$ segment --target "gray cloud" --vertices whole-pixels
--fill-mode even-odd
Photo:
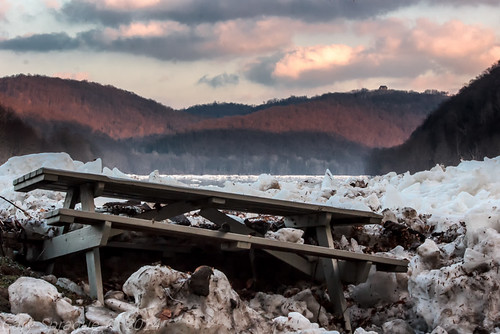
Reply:
[[[224,73],[211,78],[210,78],[206,75],[205,75],[201,78],[198,80],[198,84],[206,84],[210,86],[215,88],[230,85],[236,85],[239,83],[239,79],[238,75],[234,74],[230,74]]]
[[[105,51],[120,52],[151,57],[162,60],[175,60],[190,61],[217,56],[221,53],[216,49],[205,47],[211,42],[210,37],[203,37],[193,32],[172,34],[167,36],[149,37],[138,37],[120,38],[110,41],[103,38],[102,32],[98,30],[92,30],[78,35],[78,38],[83,41],[85,45],[97,51]]]
[[[247,65],[245,72],[245,77],[251,81],[262,84],[270,86],[276,84],[276,80],[272,74],[277,62],[282,58],[284,54],[280,53],[271,56],[265,57],[260,57],[253,62]]]
[[[205,46],[210,42],[210,37],[202,37],[193,33],[182,33],[165,36],[155,37],[141,37],[121,38],[114,40],[107,40],[101,30],[96,29],[78,33],[75,37],[71,37],[65,33],[37,34],[26,37],[18,37],[11,39],[0,41],[0,49],[16,51],[17,52],[38,52],[61,51],[75,49],[91,49],[97,51],[105,51],[120,52],[139,55],[143,55],[163,60],[194,60],[221,55],[222,50],[214,48],[209,48]]]
[[[10,50],[23,52],[26,51],[45,52],[50,51],[55,51],[70,50],[79,47],[80,43],[78,39],[72,38],[65,33],[52,33],[50,34],[37,34],[26,37],[18,37],[11,39],[0,41],[0,49]]]
[[[168,1],[161,1],[157,6],[129,10],[106,8],[100,8],[93,3],[77,0],[72,0],[64,5],[59,12],[60,16],[70,21],[87,22],[96,22],[108,26],[115,26],[129,23],[135,20],[171,20],[190,25],[205,23],[212,23],[236,19],[244,19],[268,16],[285,17],[310,22],[328,22],[339,18],[344,19],[360,19],[383,14],[407,6],[414,4],[415,0],[358,0],[354,1],[346,0],[311,0],[307,1],[299,0],[276,1],[262,0],[249,1],[245,0],[199,0],[185,1],[176,6],[169,5]]]
[[[100,23],[109,26],[115,27],[121,24],[126,24],[132,22],[134,13],[132,12],[114,10],[105,8],[103,9],[97,7],[96,4],[78,0],[73,0],[64,4],[60,10],[55,12],[57,17],[62,20],[66,20],[69,22],[86,22]]]

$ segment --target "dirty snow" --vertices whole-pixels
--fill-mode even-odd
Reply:
[[[384,221],[403,224],[425,235],[427,239],[414,249],[394,248],[389,254],[410,259],[408,274],[371,272],[368,281],[357,286],[348,286],[347,291],[353,300],[350,310],[354,321],[362,325],[354,333],[500,333],[500,295],[498,286],[500,281],[500,157],[478,161],[464,161],[455,167],[436,166],[428,171],[401,174],[391,173],[380,176],[338,177],[327,171],[324,176],[281,177],[268,175],[245,177],[241,183],[237,177],[213,176],[193,176],[190,180],[183,176],[168,176],[153,172],[148,176],[129,176],[116,169],[103,168],[100,159],[89,163],[74,161],[65,153],[53,154],[40,154],[12,158],[0,167],[0,195],[24,209],[26,213],[0,198],[0,218],[15,217],[30,231],[51,234],[50,228],[36,223],[43,212],[62,206],[63,194],[37,190],[26,194],[13,192],[12,179],[43,166],[145,180],[175,185],[197,186],[231,192],[384,213]],[[308,333],[325,332],[312,319],[297,300],[291,300],[301,313],[277,314],[269,321],[262,322],[262,326],[274,326],[272,330]],[[159,292],[146,297],[129,290],[134,297],[137,310],[101,312],[108,315],[121,314],[113,320],[113,328],[118,328],[140,314],[146,318],[159,309],[153,300],[165,297]],[[260,317],[269,303],[279,304],[281,296],[263,304],[257,301],[245,306],[231,290],[225,291],[221,300],[234,299],[242,307],[242,318]],[[0,314],[0,326],[10,325],[13,333],[23,323],[44,327],[33,316],[20,313],[16,315]],[[364,251],[355,239],[349,237],[339,238],[340,247]],[[383,229],[380,225],[364,229],[366,234],[375,239]],[[234,314],[225,320],[217,319],[212,325],[227,329],[227,322]],[[215,275],[221,284],[225,284],[223,274],[219,272]],[[195,328],[200,325],[192,315],[190,324]],[[93,315],[98,318],[100,313],[93,309]],[[144,297],[152,302],[143,304]],[[209,312],[214,319],[219,314]],[[204,304],[207,310],[212,306]]]

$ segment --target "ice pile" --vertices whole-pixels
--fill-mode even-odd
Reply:
[[[123,286],[123,291],[111,291],[106,294],[105,307],[101,305],[92,305],[85,308],[71,305],[71,302],[61,296],[53,285],[41,279],[21,277],[9,287],[9,297],[13,314],[0,313],[0,327],[10,333],[72,333],[76,334],[119,333],[129,334],[150,333],[277,333],[340,334],[336,331],[328,331],[313,323],[303,314],[313,316],[311,307],[318,309],[309,290],[294,299],[268,296],[260,297],[249,303],[242,300],[232,288],[226,276],[218,270],[203,265],[192,274],[183,273],[165,266],[144,266],[130,276]],[[270,312],[261,304],[262,298],[274,305],[282,304],[280,308]],[[327,324],[326,315],[323,309],[323,319]]]
[[[415,243],[395,245],[387,254],[411,259],[408,274],[371,273],[367,282],[357,286],[347,287],[352,299],[351,312],[354,322],[367,330],[379,333],[399,332],[404,333],[500,333],[500,198],[500,157],[479,161],[464,161],[455,167],[436,166],[428,171],[401,174],[391,173],[381,176],[337,177],[328,171],[322,178],[305,177],[301,180],[264,175],[254,178],[248,183],[229,181],[220,186],[205,186],[219,190],[294,201],[301,201],[354,209],[374,211],[383,214],[386,225],[367,227],[357,235],[336,236],[339,247],[357,251],[373,249],[376,241],[388,231],[390,226],[403,226],[425,238]],[[120,177],[130,177],[117,170],[103,169],[99,160],[86,164],[74,161],[67,154],[46,154],[12,158],[0,168],[0,194],[24,208],[35,218],[41,210],[62,205],[62,194],[40,191],[23,194],[13,192],[11,183],[14,178],[42,166],[99,173]],[[302,331],[301,323],[314,318],[302,309],[298,300],[290,300],[298,312],[279,315],[274,313],[279,307],[271,307],[263,295],[259,301],[253,300],[253,306],[273,315],[275,329],[285,328],[289,331]],[[0,217],[8,215],[24,220],[25,214],[0,199]],[[155,182],[183,185],[175,176],[164,176],[154,172],[145,179]],[[218,297],[225,301],[220,307],[232,307],[231,298],[241,305],[237,297],[227,291]],[[151,312],[136,305],[145,319]],[[245,306],[241,314],[258,316]],[[212,275],[223,283],[222,272]],[[204,184],[211,183],[198,177],[197,182]],[[138,315],[129,310],[130,320]],[[221,176],[214,183],[220,184]],[[238,321],[243,327],[246,322]]]

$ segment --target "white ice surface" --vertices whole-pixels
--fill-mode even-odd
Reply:
[[[407,207],[414,209],[416,218],[404,220],[415,230],[432,228],[434,232],[454,235],[443,242],[436,236],[427,241],[415,252],[408,252],[401,249],[392,252],[411,260],[409,272],[390,280],[399,288],[404,285],[400,280],[407,281],[408,290],[399,296],[406,296],[411,302],[416,313],[426,323],[428,333],[442,330],[460,333],[471,333],[478,325],[494,332],[500,321],[500,297],[498,291],[500,255],[500,157],[478,161],[465,161],[454,167],[436,166],[430,170],[412,174],[389,173],[381,176],[337,177],[327,171],[324,176],[283,177],[267,175],[251,177],[203,176],[167,176],[156,173],[143,177],[125,175],[118,170],[102,169],[100,160],[85,164],[73,160],[65,153],[31,155],[12,158],[0,167],[0,194],[26,210],[33,217],[39,217],[42,212],[62,205],[63,194],[38,190],[26,194],[13,192],[12,179],[43,166],[104,174],[116,177],[128,177],[178,185],[195,186],[265,197],[373,211],[380,213],[385,209],[391,209],[400,220]],[[0,198],[0,217],[16,217],[34,231],[50,233],[45,226],[38,226],[22,212]],[[377,303],[382,299],[379,295],[377,300],[364,300],[366,304]],[[376,285],[383,278],[368,278]],[[388,315],[386,321],[396,320]]]

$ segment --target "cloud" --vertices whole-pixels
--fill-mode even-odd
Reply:
[[[416,51],[424,55],[435,58],[444,66],[450,66],[458,71],[462,70],[473,71],[488,67],[495,61],[496,49],[500,47],[500,40],[495,31],[487,28],[476,25],[468,25],[460,21],[455,20],[447,22],[443,24],[438,24],[426,19],[422,19],[417,22],[417,27],[410,34],[410,39]]]
[[[366,45],[329,44],[303,47],[297,46],[273,57],[261,57],[246,64],[245,75],[247,79],[261,84],[294,87],[314,87],[363,78],[405,78],[410,81],[426,73],[432,73],[432,76],[449,76],[474,75],[488,67],[500,58],[500,39],[494,30],[476,25],[469,25],[459,21],[451,21],[439,24],[425,19],[409,22],[397,19],[387,19],[363,22],[355,25],[354,31],[361,36],[367,36],[371,42]],[[430,77],[428,76],[421,77],[423,82]]]
[[[145,8],[152,7],[161,3],[161,0],[106,0],[102,1],[102,0],[97,1],[95,0],[91,3],[102,4],[106,7],[110,8],[133,10]]]
[[[130,24],[133,20],[134,12],[130,11],[116,10],[112,8],[98,8],[98,4],[86,1],[73,0],[64,4],[56,13],[56,17],[65,22],[71,24],[79,22],[90,23],[100,23],[106,26],[116,27],[122,24]]]
[[[270,17],[280,17],[289,18],[306,22],[329,22],[336,19],[363,19],[371,16],[384,14],[414,3],[414,0],[358,0],[354,1],[338,0],[288,0],[280,1],[258,0],[249,1],[245,0],[183,0],[144,0],[140,1],[124,0],[71,0],[62,7],[60,14],[69,21],[84,22],[97,22],[106,26],[113,26],[130,23],[134,20],[171,20],[190,25],[221,22],[231,20]]]
[[[47,8],[53,9],[57,10],[61,8],[62,5],[59,0],[44,0],[44,3]]]
[[[213,56],[205,51],[204,45],[207,43],[206,39],[189,31],[189,32],[174,33],[166,36],[152,36],[144,37],[138,36],[113,38],[116,36],[111,36],[99,30],[93,30],[79,34],[78,37],[84,45],[97,51],[106,51],[148,56],[162,60],[171,60],[192,61]]]
[[[58,77],[64,79],[69,79],[81,81],[88,81],[90,78],[90,76],[88,72],[75,72],[77,73],[71,72],[58,72],[53,74],[53,77]]]
[[[289,20],[271,19],[265,18],[257,21],[241,20],[222,22],[214,24],[205,24],[194,27],[190,27],[173,21],[151,21],[146,23],[138,22],[99,29],[93,29],[78,33],[73,38],[65,33],[39,34],[28,36],[22,36],[0,42],[0,48],[16,51],[35,51],[42,52],[72,49],[92,50],[100,52],[118,52],[145,56],[163,60],[171,60],[190,61],[204,59],[244,57],[269,52],[287,47],[292,44],[294,22]],[[281,29],[285,25],[291,29]]]
[[[354,48],[344,45],[328,45],[324,46],[317,46],[297,48],[287,54],[280,61],[276,63],[273,73],[274,76],[281,77],[286,77],[296,79],[304,72],[318,70],[327,70],[337,66],[344,66],[352,62],[354,57],[362,51],[362,47]]]
[[[6,15],[9,10],[11,6],[11,4],[7,1],[0,1],[0,21],[2,21],[6,19]]]
[[[206,84],[214,88],[230,85],[236,85],[239,83],[239,79],[238,75],[234,74],[230,74],[224,73],[211,78],[210,78],[206,75],[205,75],[201,78],[198,80],[198,84]]]
[[[160,37],[175,33],[189,32],[189,27],[182,25],[177,22],[169,21],[166,22],[162,21],[152,21],[147,23],[139,22],[135,22],[125,25],[121,25],[117,28],[106,28],[103,33],[105,35],[110,39],[114,39],[136,37],[142,37],[146,38],[153,37]]]
[[[275,69],[277,63],[284,57],[284,53],[275,53],[274,55],[268,56],[262,56],[248,62],[244,67],[244,73],[246,78],[251,81],[261,84],[269,86],[274,86],[277,82],[276,78],[272,75]]]
[[[292,44],[294,22],[289,20],[281,19],[271,19],[265,18],[263,19],[254,21],[248,20],[233,20],[200,27],[200,29],[210,31],[213,41],[211,47],[221,51],[222,53],[230,55],[248,55],[276,50]],[[290,29],[283,29],[286,25]]]
[[[10,50],[19,52],[30,51],[43,52],[69,50],[77,48],[80,44],[78,40],[70,37],[65,33],[51,33],[49,34],[37,34],[29,36],[21,36],[11,39],[0,41],[0,49]]]

